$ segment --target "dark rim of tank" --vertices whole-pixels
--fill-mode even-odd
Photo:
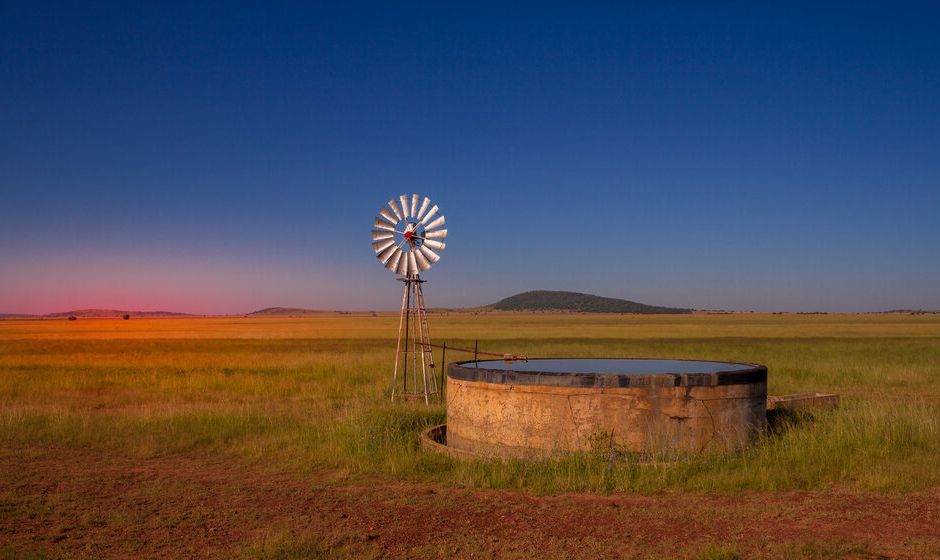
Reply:
[[[732,362],[721,362],[709,360],[669,360],[674,361],[719,363],[724,364],[731,363],[750,367],[728,371],[721,371],[689,373],[582,373],[565,373],[546,371],[514,371],[510,369],[490,369],[475,367],[477,363],[491,360],[472,360],[450,363],[447,367],[447,374],[449,378],[460,380],[512,385],[532,385],[558,387],[593,388],[617,388],[659,386],[670,386],[681,387],[734,385],[759,383],[767,381],[767,367],[760,364]],[[656,360],[660,358],[529,358],[528,363],[542,359],[573,360],[583,359],[588,360]]]

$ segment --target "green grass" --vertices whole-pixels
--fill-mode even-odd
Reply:
[[[613,460],[602,451],[547,461],[458,461],[420,451],[417,435],[424,427],[445,421],[443,406],[392,405],[387,398],[397,318],[336,316],[308,319],[163,319],[157,320],[3,321],[0,330],[0,446],[24,451],[33,446],[89,448],[147,457],[192,453],[231,454],[301,472],[329,469],[351,476],[384,476],[476,487],[519,488],[537,492],[780,489],[815,489],[838,485],[865,490],[916,490],[940,484],[936,458],[940,448],[940,318],[925,316],[735,316],[501,315],[483,314],[431,317],[432,336],[456,346],[471,346],[479,338],[480,349],[536,356],[628,356],[694,358],[758,362],[768,365],[770,394],[810,391],[836,392],[844,396],[840,409],[790,422],[745,450],[642,463],[628,457]],[[467,357],[449,351],[448,361]]]
[[[707,547],[698,555],[697,560],[741,560],[741,556],[737,554],[734,550],[726,547],[720,547],[712,545]]]
[[[355,538],[337,539],[332,540],[316,536],[304,536],[285,531],[268,536],[249,546],[242,552],[241,557],[247,560],[314,560],[327,559],[334,560],[353,559],[362,560],[379,557],[379,553],[370,546],[368,542],[357,541]]]
[[[20,550],[10,547],[2,546],[0,549],[0,560],[57,560],[62,557],[57,554],[48,553],[44,551],[38,551]]]

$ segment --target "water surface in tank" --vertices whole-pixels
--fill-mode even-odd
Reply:
[[[523,372],[536,372],[566,374],[635,374],[696,374],[753,370],[755,365],[724,362],[665,359],[579,359],[539,359],[506,361],[502,360],[486,360],[464,364],[464,367],[475,367],[483,369]]]

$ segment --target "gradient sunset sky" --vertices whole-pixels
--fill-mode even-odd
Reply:
[[[426,275],[429,306],[477,306],[528,289],[565,289],[665,305],[725,309],[860,311],[940,306],[940,9],[896,3],[682,3],[616,4],[430,3],[43,3],[14,0],[0,5],[0,313],[41,313],[91,307],[235,314],[273,305],[331,309],[396,309],[401,287],[372,255],[369,232],[375,213],[393,195],[420,192],[439,204],[451,231],[441,261]]]

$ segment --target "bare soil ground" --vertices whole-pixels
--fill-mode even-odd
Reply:
[[[192,558],[272,555],[281,557],[500,558],[722,557],[714,552],[736,552],[740,557],[821,558],[940,558],[940,489],[914,493],[858,493],[835,488],[822,492],[753,492],[714,494],[666,493],[654,495],[565,495],[545,497],[507,490],[472,490],[376,479],[348,481],[337,473],[322,472],[304,477],[248,464],[234,457],[195,455],[144,460],[72,450],[32,449],[26,453],[0,450],[0,557],[34,556],[108,558]]]

